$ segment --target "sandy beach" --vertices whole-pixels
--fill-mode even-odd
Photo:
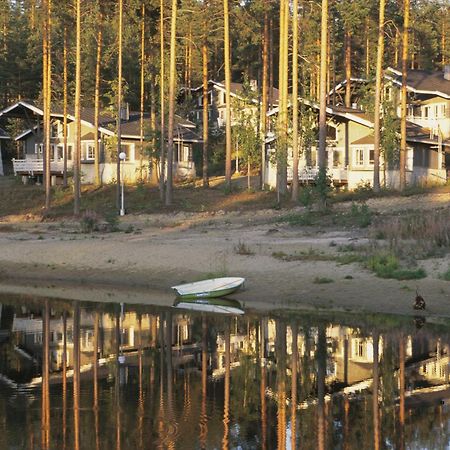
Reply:
[[[255,309],[304,308],[410,314],[415,314],[412,305],[417,288],[427,301],[427,314],[450,317],[450,282],[439,279],[438,274],[448,269],[449,260],[445,258],[419,261],[419,265],[427,270],[427,277],[421,280],[403,281],[380,279],[357,263],[343,265],[331,260],[311,260],[289,261],[280,260],[276,255],[312,252],[328,255],[335,254],[339,245],[363,244],[368,240],[361,229],[339,230],[304,227],[293,227],[280,220],[288,211],[261,210],[252,212],[182,213],[127,216],[120,221],[121,232],[81,234],[77,221],[39,222],[18,217],[7,217],[0,224],[0,288],[3,293],[14,292],[84,300],[107,301],[119,301],[165,305],[172,304],[174,297],[170,289],[171,285],[217,276],[244,276],[247,280],[246,289],[235,296],[248,308]],[[374,211],[411,209],[420,204],[424,210],[446,205],[448,194],[428,196],[371,200],[368,205]]]

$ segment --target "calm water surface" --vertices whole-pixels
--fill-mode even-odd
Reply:
[[[239,316],[184,311],[176,308],[63,301],[2,295],[1,300],[0,344],[0,449],[286,449],[450,449],[449,327],[444,323],[426,323],[421,319],[381,316],[333,316],[298,312],[265,314],[249,313]]]

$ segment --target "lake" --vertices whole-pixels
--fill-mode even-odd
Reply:
[[[299,310],[263,312],[245,310],[245,314],[233,315],[192,311],[171,307],[71,301],[5,294],[0,296],[0,449],[286,449],[450,449],[449,320],[368,314],[326,313]]]

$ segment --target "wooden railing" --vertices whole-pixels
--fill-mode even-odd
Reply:
[[[14,174],[31,174],[29,175],[39,174],[43,173],[43,159],[12,159],[13,165]],[[62,160],[54,161],[52,160],[50,163],[51,173],[63,173],[64,169],[64,163]],[[72,165],[72,161],[68,161],[67,166],[68,169],[71,169]]]

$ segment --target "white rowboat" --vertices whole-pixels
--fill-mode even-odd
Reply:
[[[244,285],[245,279],[240,277],[223,277],[221,278],[217,278],[179,285],[171,287],[175,290],[178,297],[182,299],[194,299],[209,298],[222,297],[231,294]]]

